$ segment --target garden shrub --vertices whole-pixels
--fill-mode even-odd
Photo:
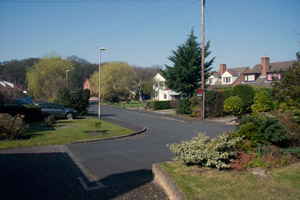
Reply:
[[[33,122],[37,122],[42,120],[41,113],[41,109],[39,106],[31,105],[3,105],[5,106],[0,106],[0,113],[7,113],[11,115],[11,116],[24,115],[24,121],[29,122],[27,123]]]
[[[177,110],[179,108],[180,100],[178,99],[174,99],[176,100],[171,100],[171,106],[172,108]]]
[[[257,89],[255,93],[254,100],[254,104],[252,104],[251,108],[253,113],[256,113],[269,111],[273,109],[273,103],[272,99],[270,95],[266,90],[262,89]]]
[[[18,115],[14,117],[6,113],[3,114],[0,114],[0,139],[14,139],[21,138],[25,137],[24,132],[27,128],[27,127],[23,122],[24,115]]]
[[[227,98],[224,103],[224,111],[228,112],[234,115],[239,116],[244,112],[244,104],[241,98],[237,96],[233,96],[228,98]]]
[[[153,100],[152,105],[153,110],[158,110],[167,109],[171,109],[171,101],[154,101]]]
[[[102,125],[100,120],[97,120],[93,121],[91,126],[93,130],[93,131],[97,131],[101,128],[101,124]]]
[[[186,141],[182,141],[181,144],[175,144],[167,145],[170,149],[175,155],[174,161],[176,160],[189,165],[197,165],[211,167],[215,167],[219,169],[224,168],[228,168],[229,164],[228,163],[232,161],[232,159],[236,154],[235,149],[237,142],[241,140],[239,137],[235,138],[231,138],[228,134],[224,134],[224,133],[220,135],[216,138],[211,139],[204,133],[199,133],[197,138],[196,136],[190,140]]]
[[[258,115],[253,115],[245,116],[239,121],[240,123],[235,134],[233,135],[239,136],[237,137],[243,136],[247,137],[246,130],[250,130],[258,133],[257,138],[255,138],[255,134],[252,134],[251,137],[248,137],[248,141],[249,139],[253,145],[258,143],[256,142],[261,142],[265,141],[265,142],[273,144],[277,146],[286,146],[288,145],[288,141],[292,138],[292,134],[288,131],[286,130],[284,126],[280,125],[278,119],[261,114],[256,114]],[[239,130],[242,128],[240,132]],[[263,137],[263,141],[261,141]]]
[[[237,96],[241,98],[244,104],[244,111],[250,111],[250,108],[253,103],[254,99],[254,95],[255,93],[253,87],[249,85],[244,85],[240,84],[240,85],[235,86],[232,93],[232,96]]]
[[[201,117],[201,101],[197,96],[193,96],[190,101],[191,105],[191,117]]]
[[[234,87],[222,87],[217,90],[221,91],[223,91],[221,92],[225,95],[225,99],[226,99],[230,97],[234,95],[233,94]]]
[[[226,95],[224,91],[220,90],[207,90],[205,94],[205,107],[206,112],[205,114],[209,117],[215,117],[222,116],[225,114],[224,111],[224,104]]]
[[[73,108],[78,111],[79,115],[83,115],[87,114],[87,109],[89,104],[90,92],[90,91],[86,89],[84,90],[80,90],[82,89],[78,90],[74,93],[71,94],[69,102],[69,106]]]
[[[54,115],[50,115],[45,118],[44,119],[45,123],[50,127],[54,127],[56,125],[56,121]]]
[[[241,125],[238,129],[233,135],[233,136],[238,137],[243,137],[243,139],[248,141],[250,141],[246,143],[242,142],[238,144],[239,149],[246,150],[247,150],[252,147],[256,147],[258,143],[260,143],[262,144],[267,142],[265,138],[263,136],[259,131],[255,124],[251,122],[248,122],[248,123]]]
[[[191,107],[191,103],[189,99],[181,99],[180,102],[178,110],[177,108],[177,113],[180,114],[191,114],[192,112]]]

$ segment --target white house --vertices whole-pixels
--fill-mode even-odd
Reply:
[[[155,94],[154,99],[155,100],[164,101],[168,100],[172,100],[180,98],[180,94],[168,88],[165,83],[166,81],[166,80],[161,73],[157,73],[153,79],[154,81],[153,89]]]

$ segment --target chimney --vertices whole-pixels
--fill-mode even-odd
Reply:
[[[226,64],[220,64],[220,69],[219,72],[221,76],[226,70]]]
[[[264,56],[263,58],[262,56],[261,63],[262,67],[262,71],[261,75],[264,76],[266,76],[268,71],[269,71],[269,66],[270,68],[269,61],[269,57]]]

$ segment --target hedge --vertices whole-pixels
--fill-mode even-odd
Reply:
[[[153,100],[152,105],[153,110],[160,110],[165,109],[169,109],[173,108],[171,106],[171,101],[154,101]]]
[[[5,106],[0,106],[0,113],[7,113],[13,116],[15,116],[18,114],[24,115],[25,116],[24,120],[27,122],[34,122],[41,121],[42,117],[41,116],[41,108],[37,106],[33,105],[3,105]]]

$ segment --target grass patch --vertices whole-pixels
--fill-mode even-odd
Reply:
[[[92,139],[101,138],[112,137],[130,134],[134,132],[133,130],[127,129],[111,123],[103,121],[101,121],[101,128],[98,130],[108,133],[103,135],[91,135],[86,132],[90,131],[94,131],[91,123],[98,119],[92,118],[84,118],[86,119],[66,120],[58,120],[56,128],[43,127],[39,125],[43,122],[29,124],[29,128],[26,132],[26,134],[30,135],[30,139],[20,140],[6,140],[0,141],[0,149],[18,148],[27,147],[37,146],[52,145],[60,145],[68,143],[74,141]]]
[[[160,166],[163,167],[176,182],[184,194],[187,199],[208,199],[212,200],[216,199],[243,199],[247,200],[260,199],[300,199],[300,163],[296,163],[283,168],[274,169],[269,173],[271,177],[269,178],[265,178],[254,175],[250,172],[230,171],[221,171],[216,169],[206,168],[195,166],[187,166],[183,164],[173,162],[171,163],[161,163]]]
[[[131,102],[126,102],[114,103],[107,104],[109,105],[118,107],[123,108],[132,108],[143,107],[143,108],[147,105],[147,101],[141,101],[143,102],[135,101],[129,101]]]

